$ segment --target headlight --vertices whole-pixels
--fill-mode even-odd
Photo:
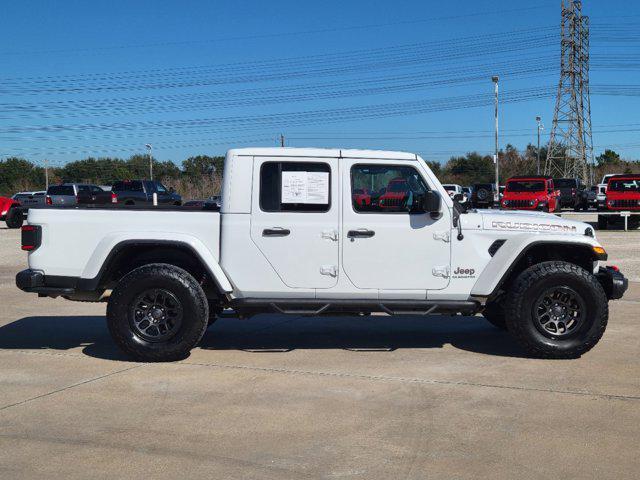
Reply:
[[[510,201],[508,200],[504,200],[503,203],[505,205],[509,205]],[[640,204],[640,201],[639,202]]]
[[[530,206],[534,206],[536,202],[535,200],[530,200],[529,203]]]
[[[613,206],[614,205],[614,201],[611,200],[607,202],[609,206]]]

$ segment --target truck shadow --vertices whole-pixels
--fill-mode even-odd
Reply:
[[[493,356],[526,357],[525,353],[519,348],[508,334],[491,326],[481,317],[453,317],[434,316],[427,318],[406,316],[334,317],[309,318],[274,315],[260,315],[248,320],[240,320],[233,318],[220,319],[207,330],[199,346],[203,350],[240,350],[253,353],[286,352],[301,349],[339,349],[386,352],[402,349],[440,348],[449,344],[459,349]],[[81,347],[84,354],[96,358],[125,361],[129,360],[114,344],[107,330],[104,316],[34,316],[21,319],[0,327],[0,349],[38,350],[68,350]]]

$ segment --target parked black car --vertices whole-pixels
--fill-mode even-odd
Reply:
[[[594,186],[585,189],[581,192],[580,199],[579,209],[588,210],[589,208],[598,209],[598,201],[597,197],[599,190],[599,186]]]
[[[182,201],[181,196],[176,193],[173,188],[167,189],[160,181],[136,180],[126,180],[115,182],[112,187],[112,192],[118,197],[118,204],[131,205],[153,205],[153,194],[156,193],[158,205],[181,205]]]
[[[558,179],[554,179],[554,185],[556,189],[560,191],[559,201],[561,208],[567,207],[579,210],[582,206],[582,193],[586,187],[581,180],[574,178],[562,178]]]
[[[474,208],[490,208],[494,206],[497,198],[496,189],[495,184],[485,183],[481,184],[473,184],[472,189],[471,203]]]

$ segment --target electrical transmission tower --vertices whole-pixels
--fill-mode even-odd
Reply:
[[[578,178],[591,185],[591,166],[593,162],[593,151],[589,86],[589,18],[582,15],[582,0],[562,0],[561,47],[561,70],[556,103],[545,168],[545,174],[555,177]]]

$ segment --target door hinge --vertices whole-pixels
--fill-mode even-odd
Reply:
[[[338,273],[338,269],[336,265],[324,265],[320,267],[320,271],[321,275],[325,275],[333,277],[336,277]]]
[[[450,242],[450,237],[451,239],[450,232],[448,231],[442,231],[440,232],[434,232],[433,237],[436,240],[441,240],[445,242]]]
[[[432,275],[438,277],[449,278],[450,276],[450,269],[448,265],[444,266],[437,266],[433,267],[432,271]]]
[[[330,240],[335,241],[339,240],[338,239],[338,231],[334,229],[332,230],[326,230],[322,231],[321,236],[321,238]]]

